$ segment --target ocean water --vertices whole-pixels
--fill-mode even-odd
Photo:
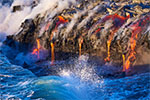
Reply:
[[[149,100],[150,98],[150,73],[145,73],[137,75],[121,78],[116,79],[102,78],[104,77],[99,78],[89,69],[84,68],[79,71],[80,70],[72,72],[74,71],[65,70],[61,71],[59,76],[45,76],[39,77],[35,76],[32,72],[20,66],[14,65],[9,62],[6,56],[1,53],[0,56],[0,91],[1,97],[0,95],[0,100]],[[81,64],[86,66],[88,67],[85,62]]]

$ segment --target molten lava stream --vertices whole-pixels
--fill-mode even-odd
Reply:
[[[123,66],[123,71],[128,71],[130,69],[131,61],[135,60],[136,58],[135,53],[136,55],[135,49],[138,37],[138,34],[142,33],[142,31],[144,27],[144,26],[148,24],[150,20],[150,16],[145,16],[145,17],[139,20],[135,23],[131,25],[131,26],[133,30],[132,31],[132,35],[130,39],[130,46],[131,50],[129,55]]]
[[[105,61],[110,61],[110,48],[111,40],[108,40],[107,43],[107,58],[106,56]]]
[[[126,21],[126,20],[130,18],[130,15],[129,15],[125,17],[117,15],[119,14],[116,14],[107,16],[105,18],[104,17],[102,21],[104,22],[110,19],[112,19],[114,23],[113,28],[112,26],[113,30],[110,35],[109,38],[109,40],[107,42],[107,57],[103,60],[108,61],[110,61],[110,48],[111,42],[113,39],[114,35],[117,31]],[[117,22],[118,20],[119,22],[120,23]],[[119,26],[118,27],[118,25],[119,25]]]
[[[52,31],[52,33],[50,37],[50,41],[52,41],[50,45],[51,45],[51,65],[54,65],[55,58],[54,51],[54,44],[52,40],[53,40],[54,31],[56,30]]]
[[[79,58],[81,55],[82,51],[82,47],[83,41],[82,36],[79,41]]]
[[[109,40],[107,42],[107,57],[103,60],[107,61],[110,61],[110,49],[111,41],[113,40],[114,34],[118,29],[114,29],[116,30],[112,31],[109,37]]]
[[[126,55],[122,54],[123,64],[124,66],[125,62],[125,56]],[[123,67],[123,70],[125,70],[125,67]]]
[[[54,44],[55,43],[51,42],[51,65],[54,65],[55,58],[54,51]]]
[[[65,19],[61,16],[58,16],[59,21],[57,22],[55,27],[51,34],[50,39],[50,41],[52,41],[54,37],[54,34],[57,33],[57,31],[56,33],[58,26],[61,24],[63,24],[69,21]],[[55,43],[51,42],[51,65],[54,65],[55,58],[54,51],[54,44]]]
[[[135,54],[136,54],[135,49],[136,45],[136,41],[138,37],[138,34],[135,35],[133,31],[132,36],[130,39],[130,46],[131,50],[129,55],[123,66],[123,71],[128,71],[130,67],[132,60],[135,60],[136,59]]]
[[[38,54],[38,58],[40,58],[39,52],[40,48],[40,40],[39,39],[35,40],[37,41],[37,48],[38,52],[37,50]]]
[[[37,44],[37,48],[33,50],[32,54],[38,55],[37,56],[39,60],[40,57],[40,53],[39,55],[40,51],[40,47],[41,48],[40,44],[40,40],[38,39],[36,40]]]

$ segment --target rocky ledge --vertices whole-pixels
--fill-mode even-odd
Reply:
[[[130,69],[131,66],[150,64],[149,60],[150,58],[150,2],[147,0],[124,0],[120,1],[116,0],[79,0],[74,4],[69,2],[67,7],[60,10],[60,6],[59,4],[54,7],[49,9],[42,13],[37,14],[36,17],[27,19],[24,21],[20,27],[20,30],[14,35],[8,37],[4,43],[9,46],[21,52],[31,52],[37,55],[45,50],[50,52],[45,59],[51,58],[52,62],[56,58],[62,58],[62,56],[56,57],[51,57],[57,55],[56,53],[62,52],[66,53],[75,54],[79,54],[80,57],[83,54],[88,54],[91,56],[97,56],[103,63],[110,63],[116,66],[122,66],[123,71]],[[38,3],[32,8],[38,6]],[[17,6],[13,9],[18,8]]]

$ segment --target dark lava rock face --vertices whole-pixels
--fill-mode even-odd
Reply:
[[[35,18],[27,19],[22,23],[21,28],[17,35],[8,36],[4,43],[9,46],[21,52],[32,52],[37,45],[37,40],[38,38],[41,47],[40,49],[46,50],[51,52],[52,48],[51,43],[55,44],[54,45],[55,53],[63,52],[66,53],[78,54],[80,53],[98,57],[104,65],[107,61],[108,62],[115,66],[123,66],[127,68],[129,62],[129,66],[137,66],[143,64],[143,65],[147,64],[149,66],[150,63],[148,59],[150,59],[150,16],[150,3],[149,1],[127,0],[120,1],[110,0],[105,1],[101,0],[81,0],[83,1],[78,0],[78,3],[74,5],[70,4],[68,8],[64,8],[61,12],[56,12],[56,14],[51,17],[52,11],[50,10],[45,11],[44,14],[38,14]],[[21,10],[19,6],[14,7],[14,11]],[[48,60],[52,55],[48,53],[46,60]],[[62,56],[58,56],[56,60],[64,57]],[[54,10],[59,6],[57,5]]]

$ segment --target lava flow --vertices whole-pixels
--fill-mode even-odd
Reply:
[[[111,42],[113,39],[113,37],[115,33],[117,30],[118,29],[114,30],[113,30],[110,35],[109,38],[109,40],[107,42],[107,58],[105,58],[105,61],[110,61],[110,48]]]
[[[117,14],[113,14],[115,15],[110,15],[105,17],[102,21],[106,21],[110,19],[114,20],[113,21],[113,26],[112,27],[113,29],[110,33],[109,40],[108,38],[107,45],[107,57],[103,60],[107,61],[110,61],[110,48],[111,42],[113,39],[114,35],[117,31],[126,21],[130,16],[129,14],[127,17],[120,16]]]
[[[40,40],[38,39],[36,40],[37,44],[37,48],[33,50],[32,54],[33,54],[37,55],[38,59],[40,58],[39,54],[41,46],[40,45]]]
[[[125,62],[123,66],[123,71],[125,71],[129,69],[130,67],[131,61],[132,61],[136,59],[135,54],[136,54],[135,49],[138,37],[138,34],[136,34],[135,38],[133,35],[135,33],[132,33],[132,36],[130,39],[130,46],[131,50],[129,56]]]
[[[150,20],[150,16],[148,16],[144,17],[143,19],[141,19],[135,23],[136,24],[131,25],[132,31],[132,35],[130,39],[130,51],[129,55],[127,59],[123,65],[123,71],[128,71],[130,68],[131,62],[133,62],[136,58],[135,54],[136,55],[135,49],[136,47],[139,34],[141,34],[144,27]]]
[[[82,49],[83,40],[82,36],[79,41],[79,58],[81,55],[81,50],[82,52],[81,48]]]
[[[55,58],[54,51],[54,44],[55,43],[51,42],[51,65],[54,65]]]
[[[58,16],[59,21],[57,22],[55,27],[51,34],[50,39],[51,42],[52,40],[51,45],[51,65],[54,65],[55,58],[54,49],[55,48],[53,38],[54,40],[54,35],[57,31],[57,29],[60,24],[63,24],[69,21],[65,19],[61,16]]]
[[[63,18],[62,16],[58,16],[59,21],[57,22],[55,27],[54,31],[57,30],[58,26],[61,24],[67,23],[68,21],[68,20]]]

